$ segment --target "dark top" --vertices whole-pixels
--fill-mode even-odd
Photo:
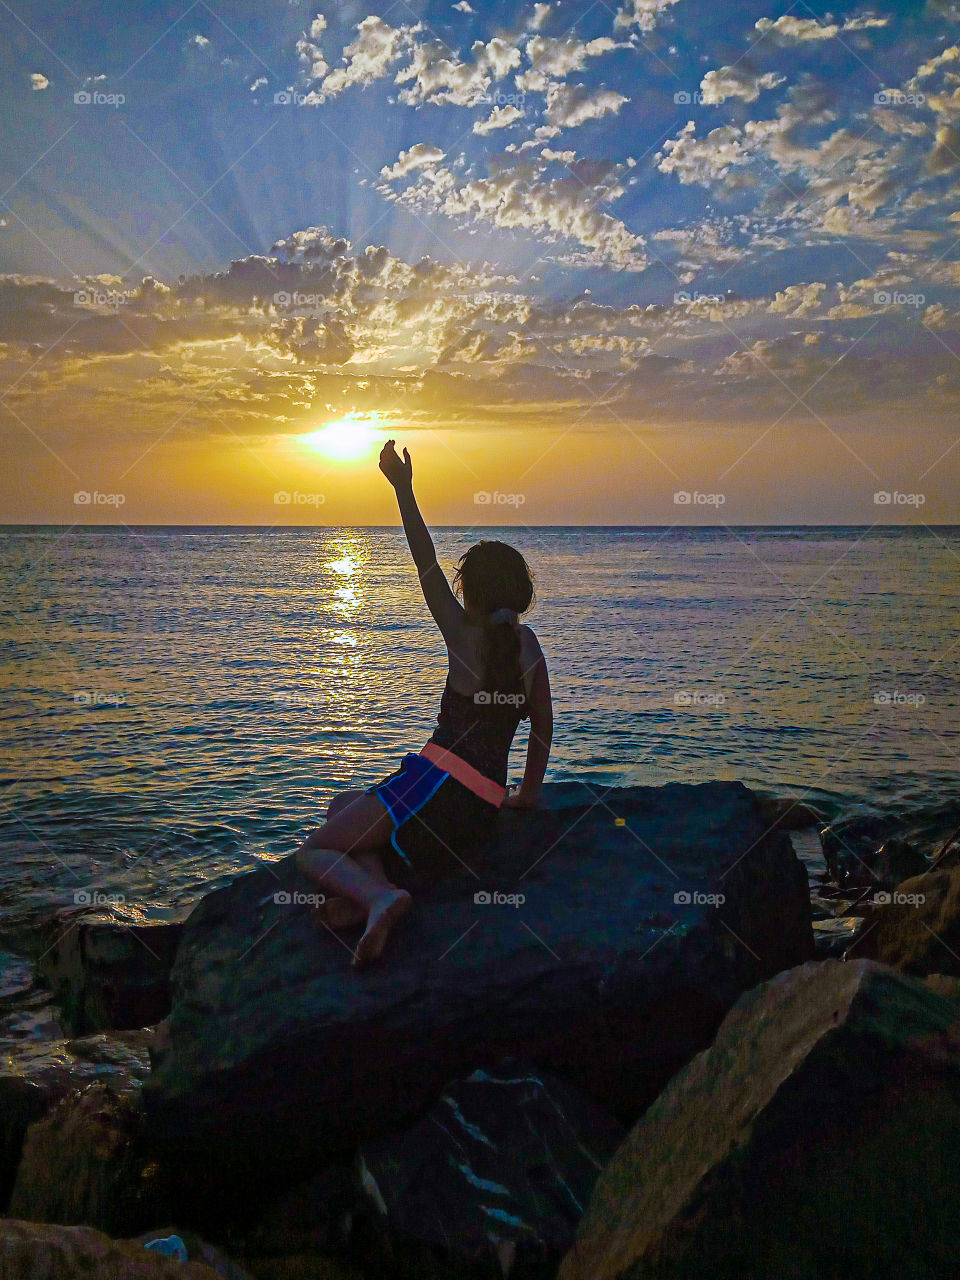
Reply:
[[[442,694],[436,729],[431,738],[432,742],[456,754],[487,777],[502,785],[506,785],[509,750],[520,720],[529,714],[526,698],[521,686],[517,692],[509,695],[480,693],[471,695],[460,694],[452,688],[448,677]]]

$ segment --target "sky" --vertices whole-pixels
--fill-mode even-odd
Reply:
[[[550,3],[307,3],[275,0],[80,5],[7,0],[0,7],[0,107],[6,129],[0,171],[0,522],[379,525],[397,520],[391,491],[376,471],[377,449],[390,436],[409,448],[424,514],[438,525],[945,523],[960,522],[960,3],[774,4],[759,0],[554,0]]]

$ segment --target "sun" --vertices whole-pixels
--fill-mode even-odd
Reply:
[[[354,411],[327,424],[322,428],[298,437],[299,443],[329,459],[339,461],[351,461],[361,458],[369,452],[376,437],[382,432],[383,424],[371,417]]]

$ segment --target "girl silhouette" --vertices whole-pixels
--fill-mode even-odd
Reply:
[[[479,541],[460,558],[452,589],[437,561],[435,548],[413,494],[411,458],[405,448],[400,459],[390,439],[380,453],[380,469],[395,489],[403,526],[428,608],[447,646],[449,666],[435,730],[421,752],[406,754],[397,772],[366,791],[352,790],[333,797],[324,823],[306,838],[297,853],[298,867],[330,897],[317,912],[322,923],[337,929],[366,922],[353,963],[362,967],[379,957],[394,926],[411,905],[410,887],[458,872],[490,839],[501,805],[536,808],[549,756],[553,726],[551,693],[545,658],[533,630],[518,621],[534,601],[531,574],[520,552],[500,541]],[[524,716],[531,720],[524,779],[515,793],[506,789],[508,756],[517,727]]]

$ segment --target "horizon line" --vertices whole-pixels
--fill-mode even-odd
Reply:
[[[705,530],[744,529],[960,529],[960,522],[937,523],[913,522],[889,523],[835,522],[823,523],[792,522],[788,523],[702,524],[619,524],[570,523],[566,524],[512,524],[486,525],[473,523],[451,524],[430,523],[429,527],[433,529],[594,529],[628,530],[637,529],[671,530],[699,529]],[[383,524],[363,523],[354,524],[294,525],[239,523],[200,524],[189,522],[102,523],[88,524],[48,521],[0,522],[0,530],[17,529],[189,529],[244,529],[270,531],[345,529],[403,529],[402,523]]]

